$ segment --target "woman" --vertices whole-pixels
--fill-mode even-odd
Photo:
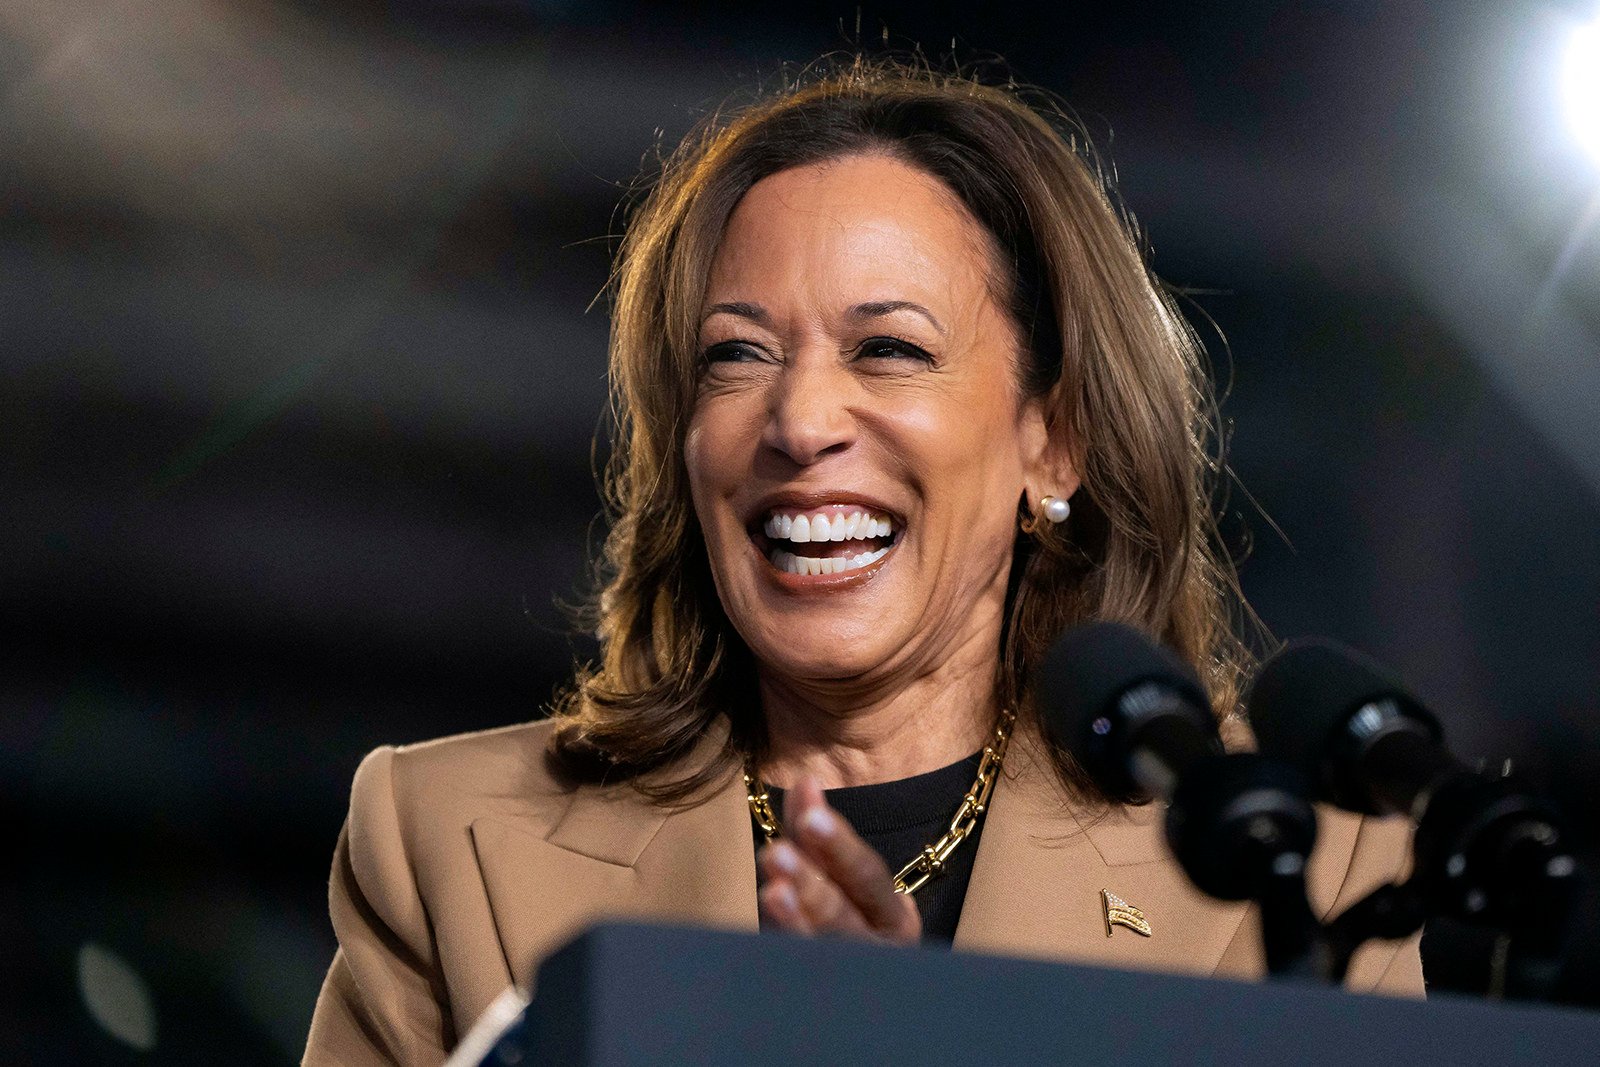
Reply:
[[[617,268],[611,368],[619,425],[608,483],[614,518],[596,619],[604,653],[548,721],[373,754],[361,766],[335,860],[330,903],[340,946],[317,1007],[308,1062],[435,1061],[508,982],[529,983],[538,960],[600,915],[821,932],[1201,973],[1256,974],[1262,963],[1250,909],[1200,896],[1165,854],[1155,807],[1111,807],[1040,733],[1024,687],[1029,667],[1064,627],[1093,617],[1125,620],[1164,640],[1203,671],[1219,709],[1233,710],[1248,657],[1227,624],[1237,585],[1211,549],[1206,454],[1208,391],[1193,338],[1145,266],[1096,169],[1016,93],[892,64],[859,63],[708,125],[677,152],[631,221]],[[1405,828],[1328,813],[1310,873],[1314,906],[1327,915],[1398,872]],[[1351,969],[1353,987],[1420,993],[1416,941],[1370,946]]]

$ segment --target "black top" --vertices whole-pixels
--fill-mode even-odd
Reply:
[[[944,768],[897,781],[823,791],[826,800],[884,860],[892,875],[945,832],[976,776],[982,751]],[[922,919],[924,940],[948,943],[954,939],[984,822],[981,818],[972,832],[947,860],[944,872],[930,880],[913,897]],[[768,787],[773,808],[781,822],[784,791]],[[754,830],[758,847],[764,841],[758,828]]]

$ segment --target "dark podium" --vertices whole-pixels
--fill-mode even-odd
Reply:
[[[1265,1064],[1600,1064],[1600,1015],[1550,1007],[1510,1005],[1444,996],[1423,1003],[1297,984],[1231,982],[1036,962],[927,949],[900,950],[854,942],[631,925],[596,926],[550,958],[539,968],[535,1001],[483,1062],[490,1064],[787,1064],[904,1063]]]

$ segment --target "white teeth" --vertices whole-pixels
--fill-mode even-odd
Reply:
[[[771,514],[763,525],[763,531],[771,540],[785,540],[798,543],[853,540],[887,537],[893,533],[893,522],[886,516],[881,517],[859,511],[846,514],[835,513],[829,514],[794,515],[779,513]]]
[[[854,557],[815,557],[801,556],[776,548],[770,557],[773,565],[779,569],[789,573],[801,575],[817,575],[840,574],[865,567],[884,557],[891,549],[887,546],[873,551],[860,554]]]

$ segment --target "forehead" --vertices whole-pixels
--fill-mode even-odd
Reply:
[[[745,288],[761,287],[769,298],[779,294],[828,301],[903,299],[939,305],[952,314],[987,298],[993,240],[947,185],[923,170],[885,155],[860,155],[785,170],[756,182],[736,207],[712,264],[707,301],[738,299]]]

